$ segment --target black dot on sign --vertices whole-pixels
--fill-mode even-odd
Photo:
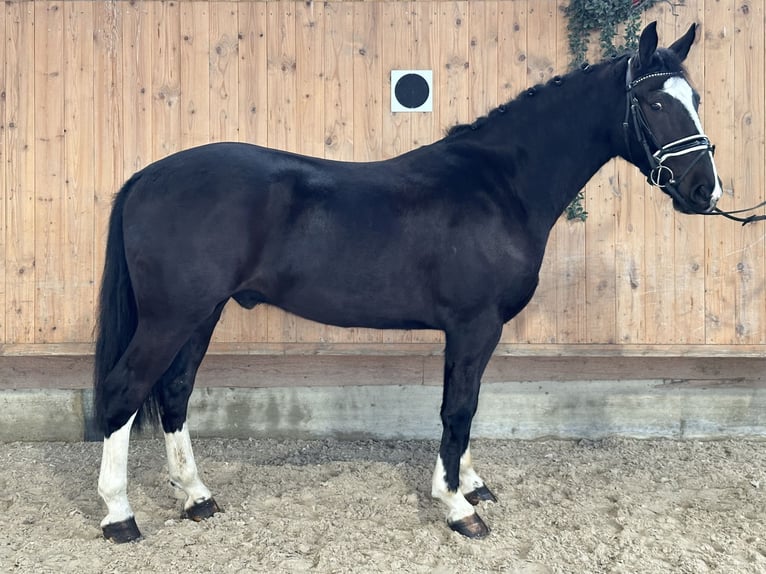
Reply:
[[[404,75],[396,82],[395,89],[395,96],[398,102],[403,106],[410,109],[418,108],[425,103],[429,95],[429,87],[427,82],[421,75],[410,73]]]

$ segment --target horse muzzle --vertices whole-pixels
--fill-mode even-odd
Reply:
[[[672,198],[674,209],[685,214],[704,214],[712,212],[716,205],[718,197],[716,195],[715,188],[712,188],[708,185],[702,184],[695,187],[685,195],[681,194],[678,189],[672,182],[661,187]]]

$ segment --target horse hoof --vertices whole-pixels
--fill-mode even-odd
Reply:
[[[139,540],[142,536],[138,528],[134,516],[124,521],[109,524],[102,527],[103,537],[110,542],[119,544],[131,542]]]
[[[195,504],[184,511],[182,518],[191,520],[197,522],[204,520],[211,517],[216,513],[222,511],[213,498],[211,498]]]
[[[450,522],[449,525],[452,530],[468,538],[475,539],[480,539],[486,537],[490,532],[490,530],[478,514],[475,513],[455,522]]]
[[[484,501],[495,503],[497,502],[497,499],[493,493],[484,485],[464,495],[466,499],[471,505],[475,506]]]

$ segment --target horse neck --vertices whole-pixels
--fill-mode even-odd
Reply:
[[[487,146],[491,146],[498,154],[498,165],[505,164],[509,179],[509,188],[515,200],[523,202],[527,213],[547,222],[550,228],[575,196],[604,164],[623,151],[622,126],[625,111],[624,88],[624,66],[618,61],[597,65],[588,73],[580,71],[565,76],[561,85],[551,84],[538,89],[534,95],[523,95],[509,104],[501,119],[487,122],[485,135]]]

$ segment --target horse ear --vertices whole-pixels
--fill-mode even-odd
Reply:
[[[643,31],[639,39],[638,62],[638,68],[648,65],[657,48],[658,42],[658,38],[656,28],[656,21],[647,25]]]
[[[693,23],[685,34],[671,45],[669,49],[677,54],[681,61],[685,60],[695,39],[696,35],[697,24]]]

